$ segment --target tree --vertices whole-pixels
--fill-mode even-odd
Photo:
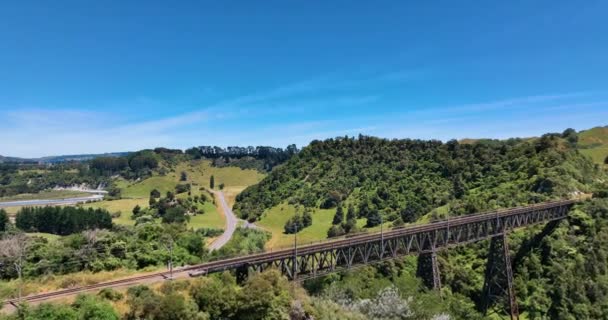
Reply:
[[[172,201],[175,199],[175,194],[173,192],[169,191],[167,191],[166,196],[167,200]]]
[[[183,296],[175,293],[172,293],[162,298],[159,303],[159,307],[156,311],[154,318],[156,320],[193,320],[197,319],[197,307],[194,303],[190,301],[186,301]]]
[[[284,226],[284,232],[287,234],[293,234],[297,232],[299,232],[303,229],[302,220],[299,214],[297,212],[296,215],[289,219]]]
[[[232,319],[237,308],[237,292],[236,279],[227,272],[221,275],[221,279],[214,277],[206,277],[200,278],[194,281],[190,289],[190,294],[200,310],[209,313],[211,319]]]
[[[16,226],[23,231],[32,231],[50,233],[60,235],[66,235],[80,232],[89,229],[110,229],[112,226],[112,218],[110,214],[107,210],[98,208],[98,209],[78,207],[24,207],[17,213],[16,220]]]
[[[291,298],[290,293],[290,285],[286,278],[282,276],[278,270],[271,270],[255,275],[248,279],[240,293],[238,301],[239,309],[235,319],[249,320],[260,319],[283,319],[287,318]]]
[[[211,175],[210,180],[210,184],[209,184],[211,189],[213,189],[215,184],[215,183],[214,179],[215,180],[213,175]]]
[[[184,171],[182,171],[180,175],[180,181],[187,181],[187,173]]]
[[[340,236],[345,234],[346,233],[342,225],[332,225],[328,231],[328,232],[327,236],[330,238]]]
[[[79,295],[73,305],[77,310],[79,315],[79,319],[85,319],[108,320],[119,320],[119,315],[109,303],[105,301],[97,299],[93,296],[83,295]]]
[[[0,257],[8,259],[14,268],[17,273],[18,277],[20,281],[18,292],[18,298],[21,299],[22,294],[23,278],[22,278],[25,261],[25,258],[29,244],[27,236],[23,233],[16,233],[18,234],[13,234],[0,241]]]
[[[153,189],[152,191],[151,189],[150,196],[152,198],[160,198],[161,196],[161,194],[159,190],[155,189]]]
[[[305,211],[303,215],[302,214],[302,219],[301,224],[302,222],[303,227],[307,227],[311,225],[312,225],[312,216],[310,212],[309,211]]]
[[[129,307],[129,311],[126,318],[130,320],[141,319],[152,319],[157,312],[158,307],[158,295],[153,290],[146,286],[142,285],[137,285],[139,286],[132,287],[127,290],[127,304]]]
[[[219,185],[219,189],[222,190],[224,189],[225,185],[226,184],[222,183],[220,184]]]
[[[347,215],[347,220],[356,219],[357,216],[355,210],[354,206],[351,203],[348,208]]]
[[[9,222],[8,214],[7,214],[5,210],[1,209],[0,210],[0,232],[2,232],[6,230],[6,227]]]
[[[460,199],[464,195],[466,191],[466,187],[463,180],[461,175],[456,175],[456,176],[453,181],[454,196],[456,199]]]
[[[25,316],[22,318],[29,320],[78,320],[78,314],[70,306],[66,305],[50,303],[43,303],[38,306],[30,310],[20,310],[20,315]]]
[[[577,145],[576,144],[578,141],[578,136],[577,131],[571,128],[567,128],[569,129],[564,130],[561,136],[573,145]]]
[[[165,214],[163,215],[162,220],[163,223],[184,223],[188,221],[190,217],[186,215],[186,212],[184,208],[180,206],[179,206],[168,208]]]
[[[608,156],[606,156],[606,158],[604,160],[604,164],[608,164]]]
[[[378,210],[372,210],[368,215],[367,220],[366,227],[373,227],[381,224],[382,220],[382,219]]]
[[[344,220],[344,213],[343,209],[341,205],[338,205],[337,209],[332,222],[333,225],[341,225]]]
[[[140,213],[141,209],[142,208],[138,205],[137,205],[133,208],[132,212],[134,215],[138,215]],[[152,199],[154,199],[153,197]]]

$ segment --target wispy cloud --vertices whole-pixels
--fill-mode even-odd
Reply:
[[[205,144],[230,145],[262,144],[283,146],[290,143],[305,144],[312,140],[344,135],[371,134],[392,138],[402,137],[447,139],[468,136],[488,135],[488,131],[503,128],[507,133],[514,130],[503,123],[507,119],[517,124],[530,113],[571,108],[589,109],[592,114],[607,103],[589,98],[591,93],[583,92],[534,95],[479,102],[424,107],[408,101],[398,103],[413,107],[391,108],[395,101],[385,97],[384,86],[392,84],[406,84],[428,73],[424,70],[402,71],[370,74],[353,78],[342,76],[323,76],[245,95],[182,109],[191,111],[150,119],[144,116],[147,106],[171,110],[170,103],[161,104],[153,99],[137,99],[135,111],[128,114],[67,109],[28,108],[0,111],[0,155],[32,157],[56,154],[90,153],[132,150],[162,146],[183,148]],[[576,123],[587,123],[591,117],[579,117]],[[486,117],[485,113],[499,116]]]

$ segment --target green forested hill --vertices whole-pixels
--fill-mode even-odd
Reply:
[[[314,142],[281,167],[277,168],[259,184],[248,188],[238,198],[235,208],[245,218],[256,219],[286,202],[311,207],[353,206],[360,217],[377,211],[387,219],[414,221],[429,212],[437,213],[464,214],[499,207],[507,207],[594,192],[597,197],[606,197],[606,172],[578,149],[580,137],[570,129],[561,134],[548,134],[536,139],[480,140],[468,143],[410,140],[388,140],[369,137],[341,138]],[[569,218],[557,225],[539,226],[516,231],[509,235],[517,298],[524,319],[605,319],[608,312],[608,203],[606,199],[593,199],[577,205]],[[441,252],[439,260],[443,285],[443,305],[455,319],[481,319],[482,291],[489,241],[481,242]],[[349,276],[361,280],[367,276],[354,274],[346,277],[346,282],[335,282],[325,292],[348,286]],[[504,315],[507,305],[498,305],[498,313]]]
[[[235,210],[244,218],[254,220],[260,217],[266,210],[286,201],[306,207],[332,208],[339,204],[354,206],[359,217],[365,217],[374,212],[379,212],[388,220],[414,221],[431,210],[449,204],[450,214],[462,214],[500,207],[508,207],[589,192],[592,182],[598,179],[601,169],[579,153],[575,147],[575,139],[565,134],[548,134],[539,139],[531,140],[512,139],[503,141],[491,140],[480,140],[473,143],[461,144],[454,140],[449,142],[414,140],[389,140],[363,136],[356,138],[339,138],[313,142],[281,167],[277,168],[259,184],[246,189],[237,199]]]

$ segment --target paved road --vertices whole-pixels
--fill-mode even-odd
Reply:
[[[6,207],[21,206],[35,206],[58,205],[69,205],[87,202],[88,201],[95,201],[102,200],[104,196],[100,194],[96,194],[84,197],[80,197],[60,199],[50,199],[40,200],[42,199],[12,201],[4,202],[0,202],[0,208]]]
[[[235,216],[229,205],[227,203],[223,192],[219,191],[209,190],[214,194],[215,194],[219,202],[221,209],[223,212],[226,219],[226,227],[224,233],[213,242],[209,247],[210,251],[216,250],[220,248],[226,244],[231,238],[238,224],[239,219]]]

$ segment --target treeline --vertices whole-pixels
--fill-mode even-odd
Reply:
[[[245,169],[255,169],[266,172],[270,171],[276,166],[286,161],[299,152],[295,144],[291,144],[285,149],[266,146],[259,146],[255,147],[251,146],[245,147],[232,146],[225,148],[214,146],[206,146],[194,147],[186,150],[186,153],[196,159],[204,158],[213,160],[214,166],[236,166]]]
[[[95,174],[102,175],[108,175],[121,174],[126,177],[131,176],[142,176],[148,174],[159,166],[159,161],[161,160],[161,156],[156,151],[148,150],[138,151],[125,157],[99,157],[92,160],[89,163],[90,170]]]
[[[65,206],[67,207],[53,206],[45,207],[27,207],[23,208],[17,213],[15,221],[17,228],[27,232],[40,232],[61,235],[67,235],[91,229],[108,229],[112,227],[112,219],[110,213],[104,209],[99,209]]]
[[[548,134],[536,140],[511,139],[507,140],[481,140],[471,144],[464,144],[454,140],[448,142],[416,140],[389,140],[365,136],[330,139],[323,141],[314,141],[282,166],[277,168],[258,184],[248,188],[236,198],[235,210],[243,219],[256,220],[265,210],[284,202],[302,205],[309,208],[332,208],[339,205],[355,207],[357,218],[373,217],[376,221],[379,213],[385,221],[412,222],[433,209],[448,205],[451,214],[456,215],[543,201],[553,198],[566,197],[573,192],[588,192],[588,186],[600,169],[575,149],[571,130],[562,134]]]

